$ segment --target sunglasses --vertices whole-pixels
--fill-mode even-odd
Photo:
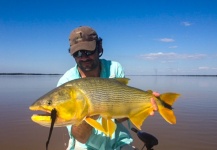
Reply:
[[[74,58],[78,58],[83,56],[84,55],[88,56],[87,57],[94,54],[96,51],[97,50],[92,51],[84,50],[80,50],[78,51],[73,54],[72,54]]]

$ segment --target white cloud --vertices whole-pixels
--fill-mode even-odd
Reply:
[[[151,60],[157,60],[155,59],[162,60],[176,60],[180,59],[178,60],[189,59],[201,59],[207,56],[204,54],[180,54],[172,52],[168,53],[165,53],[159,52],[157,53],[152,53],[140,55],[140,56],[142,59]]]
[[[182,25],[187,27],[192,25],[192,23],[185,21],[187,22],[183,22],[181,23]]]
[[[171,46],[168,48],[173,49],[178,48],[178,46],[174,45],[175,46]]]
[[[211,67],[202,66],[197,68],[200,70],[209,70],[210,68]]]
[[[159,41],[164,42],[174,42],[176,40],[169,38],[162,38],[160,39],[159,40]]]
[[[217,67],[210,67],[206,66],[202,66],[197,68],[200,70],[217,70]]]

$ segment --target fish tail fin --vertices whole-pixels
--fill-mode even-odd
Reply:
[[[162,103],[161,105],[158,105],[158,110],[161,115],[165,120],[171,124],[176,124],[176,118],[172,109],[173,109],[172,106],[173,104],[180,95],[181,94],[173,93],[163,93],[165,94],[161,94],[159,98]]]

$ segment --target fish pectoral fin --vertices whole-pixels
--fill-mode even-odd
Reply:
[[[85,118],[85,121],[90,125],[98,130],[99,130],[107,135],[107,132],[106,131],[100,123],[93,119],[89,117]]]
[[[112,137],[112,134],[115,132],[116,128],[116,124],[110,119],[108,119],[102,118],[102,125],[105,131],[106,131],[106,135],[110,137]]]
[[[129,117],[130,121],[140,130],[141,130],[142,123],[143,123],[145,119],[149,116],[150,112],[153,111],[153,108],[148,108],[134,115]]]

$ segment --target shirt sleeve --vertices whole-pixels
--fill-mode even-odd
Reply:
[[[77,68],[77,64],[76,66],[67,71],[59,80],[57,84],[57,87],[69,81],[80,78],[80,75]]]
[[[116,62],[116,78],[124,78],[125,76],[124,70],[120,63]]]
[[[101,61],[101,72],[100,77],[105,78],[123,78],[125,77],[124,70],[120,63],[116,62],[117,61],[112,61],[103,59],[99,60]]]

